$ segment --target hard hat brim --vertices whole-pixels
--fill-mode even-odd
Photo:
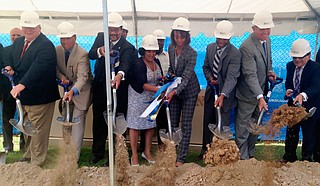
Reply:
[[[275,26],[273,22],[270,22],[272,23],[261,25],[263,24],[257,24],[253,22],[251,23],[261,29],[272,28]]]
[[[224,35],[216,33],[215,32],[215,36],[216,38],[225,39],[229,39],[235,34],[233,33]]]
[[[20,26],[22,27],[35,28],[39,25],[41,24],[39,23],[28,23],[20,22]]]
[[[69,38],[73,36],[74,35],[76,35],[76,33],[72,33],[70,34],[58,34],[57,37],[62,38]]]
[[[172,30],[176,30],[185,31],[189,32],[190,30],[191,29],[182,28],[172,27]]]
[[[291,57],[303,57],[310,52],[298,53],[294,53],[290,51],[289,54]]]

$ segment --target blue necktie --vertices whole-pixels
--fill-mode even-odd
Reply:
[[[69,50],[68,52],[67,50],[65,53],[65,63],[67,67],[67,65],[70,54]]]

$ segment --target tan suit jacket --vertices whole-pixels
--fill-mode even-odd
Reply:
[[[64,77],[74,82],[71,88],[74,87],[79,91],[79,95],[76,96],[72,99],[76,107],[81,110],[87,110],[91,103],[91,91],[92,75],[90,67],[90,64],[87,52],[76,43],[70,54],[66,67],[65,60],[65,52],[64,48],[60,45],[56,47],[57,59],[57,78],[60,79]]]

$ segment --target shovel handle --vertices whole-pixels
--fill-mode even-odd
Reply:
[[[9,74],[8,75],[8,70],[4,68],[2,68],[1,71],[2,74],[4,75],[10,80],[12,88],[15,86],[14,81],[14,77]],[[16,71],[14,74],[15,75],[17,75]]]
[[[173,139],[173,137],[171,125],[171,120],[170,115],[169,104],[168,100],[165,100],[166,110],[167,119],[168,123],[168,128],[170,141],[174,140]]]
[[[262,122],[262,120],[265,110],[265,108],[262,108],[262,109],[259,116],[257,123],[258,126],[260,126]]]
[[[62,84],[62,81],[58,79],[56,80],[58,84],[58,85],[62,86],[64,90],[64,93],[68,92],[68,88],[73,84],[73,80],[72,82],[70,79],[68,84]]]

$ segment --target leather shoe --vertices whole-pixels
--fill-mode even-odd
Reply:
[[[97,156],[93,156],[92,160],[91,158],[91,163],[96,164],[101,160],[103,159],[103,157]]]
[[[31,162],[31,158],[26,158],[22,157],[24,158],[19,159],[19,162],[29,162],[27,163]]]

